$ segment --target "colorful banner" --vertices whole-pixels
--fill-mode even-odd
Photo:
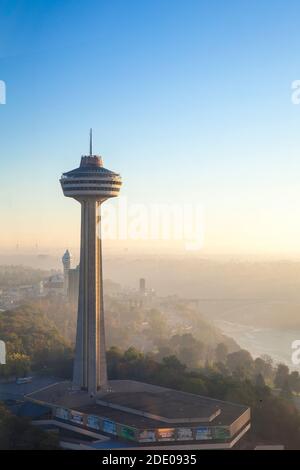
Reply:
[[[220,440],[225,440],[230,438],[230,432],[228,428],[223,426],[217,426],[219,427],[214,427],[213,430],[214,438]]]
[[[87,418],[87,425],[88,427],[93,429],[100,430],[101,428],[100,424],[101,424],[99,417],[91,415],[90,414]]]
[[[139,442],[155,442],[156,440],[156,435],[154,430],[142,430],[144,431],[140,431],[139,436]]]
[[[119,433],[120,437],[130,440],[136,440],[136,436],[135,429],[127,426],[121,426]]]
[[[78,424],[83,424],[83,415],[75,411],[71,411],[70,414],[70,420],[75,423]]]
[[[58,418],[65,420],[69,420],[70,418],[70,413],[68,409],[62,408],[56,408],[55,412],[55,416]]]
[[[157,439],[160,441],[174,441],[176,437],[176,432],[174,428],[159,428],[161,429],[157,429]]]
[[[102,426],[102,430],[107,433],[110,434],[117,435],[117,430],[116,423],[113,422],[109,420],[103,420]]]
[[[177,439],[182,441],[185,440],[193,440],[193,430],[190,428],[177,428]]]
[[[208,440],[213,439],[212,430],[211,428],[207,427],[200,427],[196,428],[196,440]]]

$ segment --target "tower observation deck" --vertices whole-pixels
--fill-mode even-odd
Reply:
[[[81,158],[80,167],[63,174],[60,180],[64,195],[76,199],[81,205],[81,233],[79,294],[75,356],[73,376],[73,387],[88,391],[92,395],[107,388],[107,375],[105,337],[103,294],[102,259],[101,236],[101,204],[107,199],[118,196],[122,182],[120,175],[103,167],[103,162],[101,156],[93,155],[92,148],[92,130],[90,136],[90,154]]]

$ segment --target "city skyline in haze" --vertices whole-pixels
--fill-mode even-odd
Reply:
[[[76,2],[0,0],[0,80],[6,83],[6,104],[0,105],[1,211],[0,253],[13,253],[18,245],[20,251],[59,252],[67,247],[79,248],[80,231],[76,205],[63,198],[57,180],[66,169],[75,166],[81,155],[88,153],[88,133],[91,126],[94,130],[94,152],[103,156],[104,164],[113,169],[117,168],[124,177],[123,195],[130,204],[155,204],[202,205],[203,211],[204,243],[199,255],[219,253],[243,255],[298,256],[300,252],[300,132],[300,106],[292,103],[292,83],[300,77],[300,60],[296,50],[300,39],[299,17],[300,5],[296,1],[250,2],[191,1],[114,2],[89,0]],[[114,250],[184,252],[184,244],[176,242],[120,240],[106,243]]]

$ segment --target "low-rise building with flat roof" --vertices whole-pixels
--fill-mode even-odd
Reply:
[[[250,409],[246,406],[223,401],[135,381],[125,380],[115,380],[109,382],[109,389],[99,393],[95,396],[89,396],[86,392],[73,390],[71,382],[62,382],[27,395],[26,399],[38,403],[49,406],[52,411],[52,418],[59,426],[60,422],[67,423],[119,440],[131,442],[135,447],[183,446],[189,448],[230,448],[250,429]]]

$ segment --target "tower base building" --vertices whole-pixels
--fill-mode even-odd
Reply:
[[[109,438],[106,448],[110,448],[111,440],[118,441],[122,448],[122,441],[128,446],[136,448],[193,449],[229,449],[236,445],[250,428],[250,409],[246,406],[226,402],[167,388],[129,380],[114,380],[108,382],[108,391],[98,392],[97,397],[92,398],[86,393],[82,392],[74,393],[71,382],[62,382],[27,396],[28,400],[48,406],[52,414],[52,423],[58,427],[73,426],[78,433],[88,431],[93,432],[101,438]]]

